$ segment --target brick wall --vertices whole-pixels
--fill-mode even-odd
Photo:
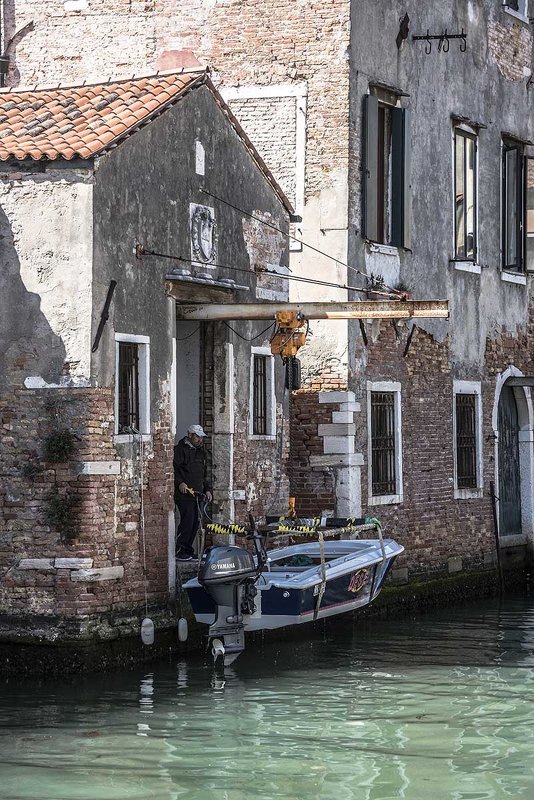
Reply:
[[[312,195],[328,181],[329,172],[348,165],[348,92],[349,0],[335,0],[325,3],[320,0],[300,5],[278,0],[266,4],[260,0],[233,0],[215,4],[192,0],[178,4],[165,0],[88,0],[76,10],[61,0],[52,0],[40,5],[28,0],[22,0],[6,10],[7,37],[33,19],[34,29],[23,36],[13,49],[9,83],[29,85],[80,81],[97,77],[128,76],[136,72],[191,64],[191,50],[202,63],[210,63],[216,71],[216,80],[228,86],[308,82],[307,147],[307,188]],[[295,116],[294,105],[280,98],[276,126],[264,127],[265,120],[248,111],[245,128],[266,154],[273,154],[273,167],[284,164],[276,152],[281,130],[291,140]]]
[[[323,455],[323,439],[318,436],[318,424],[331,422],[332,405],[328,404],[319,404],[318,393],[304,389],[293,393],[292,404],[291,452],[290,461],[290,494],[296,497],[296,509],[300,516],[314,516],[325,510],[333,510],[335,506],[335,490],[333,476],[330,470],[311,469],[309,460],[311,455]]]
[[[403,358],[408,332],[406,328],[395,330],[390,321],[381,323],[379,337],[368,347],[367,380],[396,380],[402,384],[403,501],[400,505],[367,505],[367,404],[362,401],[362,412],[357,416],[356,449],[363,451],[362,487],[363,513],[375,515],[383,522],[386,534],[398,539],[407,549],[398,565],[409,567],[411,576],[447,572],[448,559],[460,556],[464,567],[479,567],[492,563],[495,555],[494,529],[489,484],[494,475],[494,440],[491,419],[495,395],[495,375],[503,371],[511,363],[528,374],[532,350],[525,333],[513,336],[504,332],[495,339],[487,341],[485,374],[481,376],[483,420],[483,465],[484,487],[483,498],[467,499],[454,499],[453,458],[453,379],[458,377],[451,368],[448,340],[439,343],[421,329],[417,329],[407,354]]]
[[[1,395],[0,408],[2,438],[0,496],[0,607],[2,614],[13,617],[8,625],[11,635],[20,635],[29,615],[43,618],[42,636],[54,637],[57,624],[76,638],[95,628],[103,637],[111,621],[142,607],[145,599],[144,561],[145,555],[148,602],[151,610],[167,605],[167,517],[172,495],[172,459],[168,409],[163,409],[154,431],[153,444],[145,447],[143,474],[145,537],[143,542],[140,506],[140,446],[121,446],[120,475],[80,475],[82,462],[116,461],[117,455],[112,444],[113,400],[110,389],[76,389],[33,391],[15,387]],[[73,456],[64,464],[45,460],[45,442],[54,428],[70,430],[75,436]],[[72,498],[72,509],[68,516],[73,525],[52,524],[48,516],[51,497]],[[78,565],[56,559],[84,559]]]

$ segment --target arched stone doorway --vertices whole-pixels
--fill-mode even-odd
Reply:
[[[519,424],[517,403],[515,397],[515,390],[510,386],[505,385],[501,390],[498,407],[498,465],[499,479],[498,486],[499,510],[499,531],[502,536],[515,535],[520,534],[522,530],[521,521],[521,478],[519,452]]]
[[[495,441],[495,480],[499,525],[499,536],[511,545],[533,543],[533,499],[534,477],[533,436],[533,412],[530,388],[526,385],[527,381],[518,369],[512,366],[499,375],[497,380],[492,420],[492,424]]]

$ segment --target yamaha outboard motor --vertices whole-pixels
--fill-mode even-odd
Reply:
[[[198,582],[215,601],[217,608],[217,615],[209,630],[209,635],[215,660],[222,656],[225,666],[232,663],[244,649],[244,633],[243,614],[251,614],[255,611],[254,598],[257,592],[255,583],[264,563],[255,538],[258,561],[257,565],[252,554],[243,548],[232,546],[216,546],[206,550],[201,559],[198,576]]]

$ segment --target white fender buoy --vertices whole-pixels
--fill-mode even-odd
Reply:
[[[188,624],[186,619],[182,617],[178,621],[178,638],[180,642],[185,642],[188,637]]]
[[[142,619],[141,628],[141,639],[144,645],[152,645],[154,641],[155,630],[153,621],[149,617]]]
[[[213,656],[215,660],[219,657],[225,655],[225,648],[222,640],[217,638],[212,640],[212,650]]]

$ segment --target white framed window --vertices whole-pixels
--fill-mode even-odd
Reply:
[[[129,442],[134,434],[142,434],[144,438],[150,438],[150,337],[131,334],[115,333],[116,348],[115,360],[115,442]]]
[[[454,458],[454,498],[460,499],[481,498],[483,490],[482,453],[482,409],[481,386],[480,382],[453,380],[453,436]]]
[[[525,22],[529,23],[528,10],[528,0],[503,0],[504,11],[520,19]]]
[[[401,385],[397,381],[367,382],[368,469],[368,505],[376,505],[402,503],[403,499],[402,454]]]
[[[519,141],[503,137],[502,141],[501,196],[502,219],[501,224],[501,263],[504,279],[526,284],[525,273],[532,273],[534,269],[534,158],[525,154],[525,145]]]
[[[454,208],[454,235],[453,260],[458,269],[470,267],[468,271],[480,272],[478,253],[478,135],[476,129],[462,124],[453,126],[453,186]]]
[[[411,249],[412,204],[411,195],[411,117],[409,109],[400,107],[400,95],[391,90],[376,86],[370,86],[370,93],[364,97],[363,138],[363,202],[362,233],[365,239],[382,246],[398,248]]]
[[[250,373],[249,424],[249,438],[276,440],[276,399],[275,394],[274,359],[270,348],[262,347],[251,347]]]

